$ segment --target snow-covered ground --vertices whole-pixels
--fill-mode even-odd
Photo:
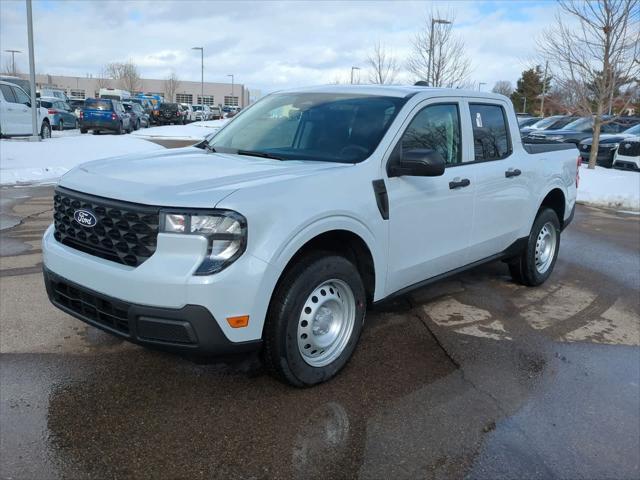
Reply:
[[[75,129],[62,132],[54,132],[53,138],[39,142],[30,142],[24,139],[0,140],[0,184],[30,183],[55,181],[68,170],[80,163],[124,154],[160,150],[164,147],[139,138],[135,138],[130,135],[82,135]]]
[[[186,125],[170,125],[153,127],[146,129],[141,129],[130,134],[137,137],[149,139],[178,140],[194,140],[194,143],[201,140],[208,135],[216,132],[231,119],[221,119],[219,120],[213,120],[190,123]]]
[[[591,171],[584,164],[580,169],[580,179],[578,191],[578,203],[606,207],[621,210],[640,211],[640,172],[626,171],[597,167]]]

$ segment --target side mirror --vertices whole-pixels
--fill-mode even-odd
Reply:
[[[430,149],[414,149],[401,152],[399,158],[389,169],[389,176],[440,176],[444,174],[445,166],[445,161],[438,151]]]

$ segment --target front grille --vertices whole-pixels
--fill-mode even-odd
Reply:
[[[629,156],[640,156],[640,142],[636,141],[631,142],[621,142],[618,152],[620,155]]]
[[[58,278],[51,278],[50,283],[53,300],[58,304],[69,309],[82,317],[102,325],[125,335],[129,335],[130,331],[129,328],[128,313],[126,309],[126,304],[119,305],[98,296],[86,290],[81,290],[66,282]]]
[[[155,252],[159,227],[159,208],[102,198],[83,194],[65,189],[57,188],[54,197],[54,238],[65,245],[92,255],[129,266],[139,266]],[[97,221],[93,227],[81,226],[74,217],[75,213],[79,209],[92,211]]]

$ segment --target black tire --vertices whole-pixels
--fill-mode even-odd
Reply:
[[[85,134],[89,131],[87,129],[83,128],[81,128],[80,131],[81,134]]]
[[[43,121],[41,128],[40,135],[41,139],[44,139],[51,138],[52,134],[52,130],[50,125],[48,121]]]
[[[306,387],[325,382],[334,376],[346,365],[356,346],[362,330],[366,309],[366,295],[362,280],[356,267],[347,259],[329,252],[316,252],[302,258],[281,277],[271,300],[264,329],[263,361],[267,370],[278,379],[293,386]],[[330,363],[324,366],[312,366],[305,361],[298,347],[298,323],[306,301],[316,288],[324,282],[337,279],[349,287],[355,301],[355,319],[351,333],[341,353]]]
[[[100,130],[93,130],[92,133],[94,135],[98,135],[100,134]]]
[[[77,120],[74,121],[74,125],[73,129],[78,129],[79,125]]]
[[[539,212],[534,222],[528,239],[526,248],[521,254],[510,261],[508,265],[512,278],[517,282],[527,286],[537,286],[542,284],[548,279],[552,272],[556,262],[560,244],[560,225],[558,217],[554,210],[547,208],[542,208]],[[545,226],[555,229],[555,236],[550,243],[555,243],[555,247],[550,262],[543,271],[539,271],[536,265],[536,248],[542,231]]]

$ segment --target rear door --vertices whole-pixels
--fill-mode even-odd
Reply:
[[[11,85],[10,87],[14,93],[16,104],[13,104],[14,110],[17,114],[16,119],[20,134],[28,134],[32,132],[32,123],[30,103],[30,97],[19,87]]]
[[[473,138],[476,188],[475,209],[469,254],[471,262],[481,260],[501,252],[514,242],[521,233],[530,203],[530,185],[534,184],[535,164],[526,155],[514,153],[513,138],[517,138],[517,130],[510,129],[507,106],[502,102],[483,99],[469,99],[465,108],[466,114],[470,117]]]
[[[395,140],[396,144],[395,150],[429,149],[438,151],[446,161],[444,175],[436,177],[403,176],[386,179],[389,207],[389,237],[388,294],[462,266],[466,264],[473,217],[474,180],[472,166],[467,166],[463,160],[468,157],[465,147],[470,141],[465,123],[461,121],[462,104],[455,98],[438,98],[425,101],[417,106],[408,117]]]
[[[0,91],[2,94],[2,101],[0,114],[2,119],[2,133],[8,135],[24,133],[19,130],[21,130],[20,121],[20,111],[23,106],[17,104],[13,91],[9,85],[2,84],[0,87]]]

